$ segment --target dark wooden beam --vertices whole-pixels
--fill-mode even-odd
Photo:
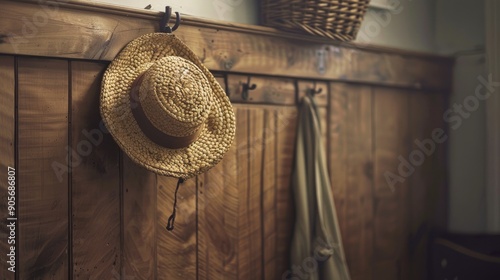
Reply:
[[[183,15],[182,26],[174,33],[192,49],[210,70],[216,71],[350,82],[419,89],[448,91],[451,84],[451,67],[453,62],[451,58],[349,43],[344,44],[323,38],[286,33],[266,27],[202,20]],[[141,35],[156,31],[161,13],[79,1],[44,1],[40,4],[36,1],[12,1],[0,0],[0,53],[111,61],[128,42]]]

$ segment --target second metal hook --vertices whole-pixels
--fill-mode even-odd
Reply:
[[[313,83],[313,88],[308,89],[307,92],[309,95],[313,96],[321,93],[322,92],[322,88],[317,89],[316,86],[316,82]]]
[[[173,27],[168,26],[171,16],[172,12],[172,8],[170,6],[166,6],[165,9],[165,13],[162,17],[160,21],[160,32],[171,33],[176,30],[179,26],[181,20],[180,15],[177,11],[176,13],[175,11],[176,17],[175,23]]]
[[[256,84],[250,84],[250,75],[247,79],[247,83],[243,83],[242,86],[242,99],[244,100],[248,100],[248,95],[250,90],[252,90],[256,89]]]

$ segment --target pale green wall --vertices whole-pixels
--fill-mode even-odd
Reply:
[[[103,2],[115,5],[125,6],[142,9],[151,3],[151,10],[164,11],[166,5],[171,6],[174,12],[177,11],[183,14],[191,15],[204,18],[251,24],[256,24],[258,19],[257,8],[257,0],[174,0],[164,1],[156,0],[88,0],[92,2]]]
[[[394,48],[426,52],[435,52],[435,46],[434,39],[435,5],[434,0],[394,0],[393,10],[369,9],[362,24],[356,41],[366,43]]]
[[[480,101],[478,109],[470,113],[470,117],[463,120],[463,124],[455,130],[450,129],[449,158],[450,169],[449,180],[449,191],[450,195],[449,206],[449,230],[457,232],[484,232],[486,228],[486,216],[485,199],[486,175],[485,171],[486,157],[486,117],[484,101]],[[476,88],[480,84],[477,77],[481,76],[486,77],[484,43],[485,45],[484,0],[438,0],[436,4],[436,26],[435,39],[438,53],[456,56],[453,90],[450,103],[461,103],[469,96],[473,96]]]

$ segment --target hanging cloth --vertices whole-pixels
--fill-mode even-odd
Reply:
[[[345,256],[330,184],[325,156],[326,156],[321,138],[321,130],[318,112],[314,99],[311,95],[305,95],[300,104],[295,156],[294,171],[292,177],[292,186],[295,205],[296,217],[291,247],[291,276],[296,278],[288,278],[293,279],[328,280],[349,280],[350,278]]]

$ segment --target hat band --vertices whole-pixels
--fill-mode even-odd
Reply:
[[[150,121],[146,115],[141,105],[139,94],[139,88],[141,83],[143,79],[144,73],[137,78],[133,81],[131,90],[129,94],[130,100],[130,105],[132,113],[140,128],[145,135],[146,136],[155,143],[166,148],[173,149],[177,149],[184,148],[188,146],[196,140],[201,133],[202,129],[200,128],[194,133],[190,135],[183,137],[172,136],[164,133],[154,126]]]

